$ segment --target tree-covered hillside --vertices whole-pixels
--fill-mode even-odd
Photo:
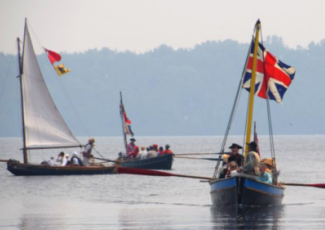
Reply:
[[[249,44],[243,44],[230,40],[225,41],[209,41],[196,46],[191,49],[184,49],[174,50],[167,46],[163,45],[149,52],[138,54],[130,52],[117,52],[107,48],[100,50],[89,50],[83,53],[61,53],[62,62],[73,71],[58,78],[44,53],[38,57],[43,74],[55,101],[59,109],[76,136],[93,136],[121,135],[121,123],[119,115],[119,92],[122,91],[125,106],[128,116],[131,120],[133,131],[137,135],[222,135],[225,130],[247,54]],[[325,110],[324,106],[325,97],[323,91],[325,84],[325,41],[318,44],[311,43],[307,49],[300,48],[290,49],[284,46],[281,37],[267,38],[264,45],[268,50],[285,63],[296,67],[297,71],[295,78],[286,94],[282,105],[271,101],[274,134],[325,134]],[[21,134],[21,121],[19,109],[19,93],[17,57],[0,53],[0,74],[1,136],[17,136]],[[256,98],[254,119],[257,123],[259,134],[267,134],[266,104],[264,99]],[[241,95],[241,100],[231,134],[240,135],[244,133],[245,111],[248,93],[244,90]]]

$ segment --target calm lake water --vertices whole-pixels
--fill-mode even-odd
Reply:
[[[258,229],[325,229],[325,189],[320,189],[309,187],[287,187],[282,206],[276,207],[252,208],[216,208],[211,205],[210,190],[209,184],[196,179],[192,179],[172,177],[158,177],[127,175],[64,176],[26,177],[17,177],[10,174],[6,169],[5,163],[0,163],[0,229],[21,229],[25,230],[46,229],[151,229]],[[307,183],[325,183],[324,151],[325,147],[325,136],[275,136],[275,146],[278,165],[281,172],[279,180],[284,182]],[[151,145],[155,143],[159,145],[170,144],[174,153],[218,152],[223,137],[137,137],[137,145]],[[184,159],[175,159],[172,173],[205,176],[212,176],[216,161],[211,161]],[[95,147],[100,154],[110,159],[115,159],[118,153],[123,148],[122,137],[97,137]],[[0,138],[1,150],[0,159],[7,159],[12,158],[22,161],[21,149],[21,140],[13,138]],[[47,150],[36,152],[30,156],[31,162],[39,162],[57,154],[59,150]],[[262,157],[269,157],[269,150],[268,137],[259,136]],[[233,142],[242,143],[242,137],[234,136],[229,138],[228,146]],[[85,138],[80,138],[81,142],[86,142]],[[68,150],[69,154],[75,150]]]

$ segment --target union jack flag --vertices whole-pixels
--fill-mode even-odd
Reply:
[[[274,100],[278,102],[278,103],[282,103],[282,101],[284,94],[294,78],[296,70],[295,68],[288,65],[279,60],[269,52],[265,48],[260,42],[258,46],[257,59],[256,71],[255,88],[255,94],[262,98],[266,99],[268,95],[270,100]],[[252,72],[253,58],[255,43],[256,42],[252,41],[249,55],[246,67],[246,70],[243,83],[243,88],[250,92],[251,76]]]

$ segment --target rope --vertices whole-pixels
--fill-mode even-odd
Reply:
[[[102,155],[93,147],[93,148],[96,152],[98,154],[103,158],[106,158]]]
[[[238,86],[236,95],[232,109],[230,117],[228,123],[224,138],[222,144],[220,152],[223,153],[224,151],[225,145],[227,141],[228,136],[230,131],[233,120],[238,107],[238,103],[240,99],[242,87],[243,82],[249,57],[250,53],[251,46],[250,44],[249,50],[244,67],[243,69],[241,78]],[[220,161],[218,161],[216,165],[215,170],[213,176],[213,178],[216,178],[220,165]],[[222,155],[221,156],[220,154],[219,159],[221,159]]]
[[[273,175],[277,175],[276,174],[276,162],[275,151],[273,133],[272,122],[271,115],[270,102],[268,94],[269,90],[270,89],[266,89],[267,91],[266,103],[267,105],[268,123],[269,129],[270,149],[271,151],[272,163],[275,167],[273,167],[272,171]],[[273,176],[272,179],[273,184],[277,184],[277,180],[276,176]],[[263,56],[262,55],[263,59],[264,71],[265,69],[265,65],[264,54]],[[264,47],[263,43],[262,28],[261,30],[261,36],[262,44]],[[267,80],[265,72],[264,73],[264,80]],[[264,86],[267,87],[267,86],[268,85]]]

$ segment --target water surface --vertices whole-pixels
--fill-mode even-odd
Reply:
[[[325,189],[321,189],[305,187],[287,187],[282,206],[257,208],[216,208],[211,205],[209,184],[196,179],[191,179],[175,177],[158,177],[127,175],[60,176],[26,177],[17,177],[10,174],[6,169],[6,164],[0,163],[0,178],[1,182],[0,191],[0,229],[46,229],[160,229],[325,229]],[[324,183],[325,168],[324,163],[325,136],[275,136],[276,154],[280,171],[280,181],[302,183]],[[137,145],[151,145],[155,143],[159,145],[170,144],[175,153],[203,152],[215,152],[219,150],[222,137],[137,137]],[[206,176],[212,176],[215,165],[214,161],[182,159],[175,159],[172,173]],[[109,159],[114,159],[123,146],[122,138],[112,137],[97,137],[96,142],[96,148],[99,153]],[[1,138],[0,143],[2,148],[0,159],[13,158],[22,161],[21,149],[21,140],[13,138]],[[57,154],[60,150],[46,150],[33,153],[30,157],[31,162],[39,162]],[[262,156],[269,156],[268,138],[261,135],[260,139]],[[229,137],[229,145],[233,142],[242,143],[241,137]],[[75,150],[68,150],[69,154]],[[87,140],[80,138],[83,142]]]

